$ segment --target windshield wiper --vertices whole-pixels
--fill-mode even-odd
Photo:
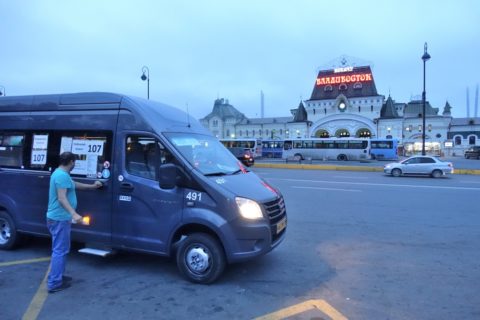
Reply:
[[[241,170],[243,169],[241,169],[239,169],[235,171],[230,173],[232,175],[233,175],[243,172],[250,172],[246,169]]]
[[[213,173],[208,173],[204,175],[206,176],[221,176],[228,175],[224,172],[215,172]]]

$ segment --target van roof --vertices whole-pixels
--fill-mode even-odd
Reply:
[[[58,94],[38,95],[16,96],[8,96],[0,97],[0,111],[32,111],[50,109],[57,109],[53,106],[88,104],[94,105],[103,104],[119,104],[124,96],[119,94],[100,92],[87,92],[89,93]]]
[[[211,135],[212,134],[195,119],[182,110],[154,101],[136,97],[113,93],[103,92],[86,92],[84,93],[52,94],[46,95],[10,96],[0,97],[0,116],[2,112],[29,112],[42,111],[107,110],[128,110],[138,115],[153,128],[158,132],[168,131],[187,132],[193,132]]]

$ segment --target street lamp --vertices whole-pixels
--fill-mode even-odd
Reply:
[[[0,85],[0,89],[1,87],[0,92],[0,96],[6,96],[5,89],[5,87]]]
[[[426,61],[427,61],[432,57],[428,54],[427,49],[427,44],[425,41],[424,48],[424,53],[422,57],[423,63],[423,86],[422,101],[423,105],[422,122],[422,155],[424,156],[426,155],[425,148],[425,142],[426,134],[425,136],[426,118],[426,91],[425,86],[426,80],[425,82],[426,76]]]
[[[150,81],[149,74],[149,70],[147,66],[143,66],[142,69],[142,73],[141,80],[143,81],[147,80],[147,99],[149,99],[149,79]]]

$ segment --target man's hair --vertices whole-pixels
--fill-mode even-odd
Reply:
[[[60,156],[60,165],[61,165],[65,166],[70,164],[71,161],[73,161],[77,160],[78,156],[71,152],[63,152]]]

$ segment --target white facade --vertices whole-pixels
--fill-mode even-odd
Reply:
[[[411,101],[407,103],[397,103],[389,96],[387,100],[383,95],[377,94],[370,67],[345,67],[348,62],[342,58],[340,69],[321,70],[316,80],[311,98],[301,102],[298,108],[291,110],[292,116],[286,117],[248,119],[224,99],[217,99],[212,112],[200,121],[218,138],[239,138],[280,139],[318,137],[353,137],[398,139],[405,155],[419,153],[422,149],[423,120],[422,122],[423,105],[421,101]],[[447,102],[442,114],[426,102],[425,148],[427,153],[437,155],[460,154],[471,145],[480,145],[480,118],[464,119],[453,119],[450,112],[451,108]],[[361,75],[365,81],[361,81]]]

